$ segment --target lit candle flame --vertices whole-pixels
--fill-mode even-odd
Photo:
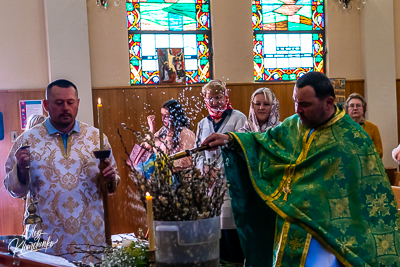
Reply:
[[[101,98],[98,98],[98,105],[101,106],[102,106],[101,102]]]
[[[150,193],[148,192],[146,192],[146,196],[150,196]]]

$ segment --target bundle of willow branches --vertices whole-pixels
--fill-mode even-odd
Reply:
[[[153,205],[154,219],[158,221],[181,221],[205,219],[220,215],[225,193],[228,187],[220,170],[216,168],[215,163],[206,162],[202,171],[198,170],[193,163],[191,167],[184,170],[174,172],[174,161],[164,152],[160,148],[155,146],[153,133],[146,127],[142,127],[144,134],[135,131],[123,125],[125,130],[131,131],[136,137],[139,144],[148,143],[153,151],[157,152],[152,158],[151,163],[154,167],[154,171],[146,177],[143,172],[138,171],[134,168],[126,148],[123,142],[122,137],[118,128],[118,132],[128,158],[127,166],[129,166],[131,171],[130,176],[137,187],[142,201],[145,207],[145,196],[148,191],[153,198]],[[197,154],[192,156],[192,162],[195,162]]]

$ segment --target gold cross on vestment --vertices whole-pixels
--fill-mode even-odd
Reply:
[[[289,178],[287,183],[285,187],[284,186],[283,191],[285,195],[283,199],[283,201],[287,201],[288,199],[288,193],[289,195],[292,191],[291,187],[290,189],[291,179]]]
[[[288,184],[283,190],[283,191],[285,194],[284,198],[282,199],[285,201],[289,200],[288,199],[288,193],[289,195],[292,191],[289,186]]]

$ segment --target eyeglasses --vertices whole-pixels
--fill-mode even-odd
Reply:
[[[349,108],[354,108],[352,109],[357,108],[361,108],[362,106],[362,104],[351,104],[350,103]]]
[[[223,95],[219,95],[215,97],[211,97],[207,98],[205,96],[204,100],[208,102],[211,102],[215,100],[218,102],[222,102],[223,101],[225,97]]]

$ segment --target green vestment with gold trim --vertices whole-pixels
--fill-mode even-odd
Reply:
[[[264,133],[228,133],[234,140],[230,149],[223,149],[226,176],[230,185],[230,193],[232,200],[232,209],[246,259],[246,266],[260,267],[271,266],[304,266],[306,260],[311,237],[315,238],[341,262],[346,266],[400,266],[400,218],[396,202],[382,162],[372,141],[366,132],[343,111],[337,109],[336,113],[330,121],[312,131],[301,123],[297,114],[287,118],[280,126],[270,129]]]

